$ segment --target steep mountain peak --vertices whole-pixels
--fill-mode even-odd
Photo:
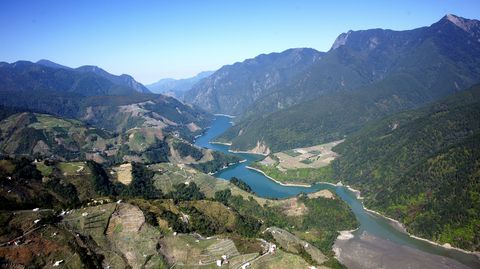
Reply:
[[[331,50],[333,50],[341,46],[345,45],[347,41],[349,36],[353,31],[351,30],[346,33],[343,33],[338,36],[333,44],[331,48]]]
[[[451,14],[447,14],[439,21],[442,22],[451,23],[465,31],[473,35],[474,35],[478,34],[480,26],[480,21],[472,19],[467,19]]]
[[[449,21],[459,27],[466,31],[468,31],[467,20],[465,20],[465,19],[452,14],[447,14],[445,17],[445,19]]]

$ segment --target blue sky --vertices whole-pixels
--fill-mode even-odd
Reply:
[[[480,19],[480,1],[473,0],[335,1],[247,1],[180,1],[89,1],[85,0],[39,1],[12,1],[2,0],[0,4],[0,61],[13,62],[19,60],[36,61],[40,59],[47,59],[73,67],[89,64],[99,66],[114,74],[128,73],[143,83],[150,83],[166,77],[180,78],[192,76],[201,71],[218,69],[223,65],[254,57],[262,53],[277,52],[294,47],[310,47],[322,51],[327,51],[337,36],[342,32],[373,28],[385,28],[397,30],[411,29],[432,24],[448,13],[474,19]]]

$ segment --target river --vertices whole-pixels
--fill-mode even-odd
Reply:
[[[253,191],[261,197],[274,198],[285,198],[297,195],[301,192],[312,192],[324,189],[328,189],[334,192],[349,205],[359,222],[361,227],[353,233],[355,240],[351,240],[352,244],[345,244],[345,242],[336,243],[336,247],[341,248],[343,253],[350,251],[354,243],[369,244],[370,247],[372,242],[364,242],[360,240],[367,234],[369,239],[373,238],[378,239],[376,242],[388,241],[390,246],[388,250],[383,250],[378,247],[374,248],[376,252],[387,251],[391,252],[396,251],[407,257],[402,257],[405,261],[412,260],[419,260],[414,265],[422,264],[422,260],[431,264],[433,260],[438,260],[441,265],[446,264],[446,268],[454,267],[461,268],[465,265],[471,268],[480,268],[480,261],[477,256],[453,249],[448,249],[428,243],[428,242],[413,238],[393,227],[390,221],[384,218],[365,211],[361,201],[357,199],[355,194],[342,186],[335,186],[328,184],[317,184],[311,187],[300,187],[284,186],[276,183],[258,172],[245,168],[251,163],[264,157],[263,156],[245,153],[235,153],[229,152],[229,146],[220,144],[212,144],[209,142],[222,133],[231,126],[231,118],[224,116],[217,116],[210,127],[207,132],[196,140],[195,144],[202,147],[216,150],[224,153],[233,154],[247,161],[233,165],[216,173],[215,176],[222,179],[229,179],[234,176],[240,178],[250,185]],[[385,266],[387,268],[396,267],[387,263],[367,263],[373,265]],[[359,261],[343,261],[339,259],[347,265],[351,262],[353,268]],[[385,258],[382,253],[377,253],[378,259],[384,260]],[[455,266],[459,261],[463,266]],[[425,268],[436,268],[432,264],[432,267],[422,267]],[[361,249],[366,246],[359,245]],[[408,257],[414,255],[416,257]],[[426,259],[427,255],[430,259]]]

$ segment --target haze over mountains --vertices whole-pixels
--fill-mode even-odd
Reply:
[[[199,73],[195,76],[190,78],[179,79],[175,79],[169,78],[162,79],[157,82],[147,85],[146,86],[149,90],[155,93],[160,93],[175,97],[181,99],[182,99],[185,92],[191,89],[194,84],[207,77],[214,73],[214,71],[204,71]]]

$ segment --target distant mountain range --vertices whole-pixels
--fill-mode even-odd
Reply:
[[[143,93],[149,93],[148,89],[140,83],[136,81],[130,76],[125,74],[120,76],[113,75],[98,67],[94,66],[83,66],[75,69],[61,65],[55,63],[47,60],[41,60],[36,63],[25,61],[19,61],[11,64],[7,63],[0,63],[0,91],[47,91],[68,92],[75,93],[86,96],[99,95],[117,95],[130,94],[138,92]]]
[[[118,85],[124,86],[132,88],[137,92],[148,93],[150,92],[145,86],[138,82],[132,77],[130,75],[124,74],[118,76],[111,74],[100,68],[96,66],[86,65],[73,69],[73,70],[85,73],[93,73],[105,78],[114,83]],[[36,62],[45,66],[54,68],[59,69],[68,69],[72,70],[72,68],[68,67],[52,62],[48,60],[43,59]]]
[[[162,79],[157,82],[147,85],[146,86],[151,92],[155,93],[159,93],[171,96],[182,99],[185,92],[191,89],[194,84],[207,77],[214,73],[214,71],[204,71],[191,78],[180,79],[176,79],[168,78]]]
[[[185,95],[187,100],[211,112],[238,115],[237,125],[217,140],[232,143],[232,149],[248,150],[262,144],[274,151],[322,143],[341,138],[357,130],[367,122],[401,110],[410,109],[460,91],[480,81],[480,21],[448,15],[430,26],[407,31],[397,31],[377,29],[361,31],[351,31],[341,34],[327,53],[319,53],[311,49],[309,56],[291,57],[291,52],[267,55],[230,66],[225,66],[206,79],[198,83]],[[278,75],[276,79],[266,79],[273,76],[264,70],[280,69],[279,58],[285,61],[282,65],[296,69],[296,73],[288,72],[287,76]],[[256,77],[246,76],[252,65],[260,65]],[[318,55],[313,62],[313,55]]]

